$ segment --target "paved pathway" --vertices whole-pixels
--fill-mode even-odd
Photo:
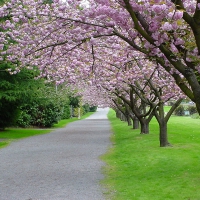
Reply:
[[[84,120],[80,120],[69,124],[64,128],[58,129],[48,134],[31,137],[14,142],[6,148],[0,149],[0,200],[104,200],[103,193],[103,189],[100,187],[99,182],[103,177],[101,173],[101,167],[105,164],[97,158],[106,152],[109,145],[110,126],[106,116],[108,109],[100,109],[90,117]]]

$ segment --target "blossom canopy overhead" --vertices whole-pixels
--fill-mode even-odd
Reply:
[[[200,0],[88,0],[88,5],[81,4],[81,1],[68,0],[67,2],[56,0],[49,4],[46,3],[42,0],[12,0],[0,7],[0,17],[8,17],[2,27],[5,31],[1,32],[0,48],[2,60],[7,59],[16,64],[16,73],[21,67],[25,66],[30,68],[35,65],[39,67],[41,71],[41,76],[47,76],[53,78],[59,83],[66,81],[75,82],[79,79],[87,79],[91,77],[91,73],[98,73],[98,70],[107,66],[120,67],[126,66],[133,58],[138,59],[150,60],[163,68],[174,80],[179,87],[189,98],[195,102],[200,114],[200,64],[199,60],[200,52]]]

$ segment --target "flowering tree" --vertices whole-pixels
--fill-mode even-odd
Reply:
[[[104,67],[101,67],[100,63],[97,65],[92,77],[90,77],[90,90],[88,90],[88,86],[85,86],[88,95],[90,100],[92,93],[92,99],[100,99],[104,98],[111,99],[114,103],[114,107],[121,111],[125,116],[128,121],[128,115],[132,117],[133,120],[135,120],[135,116],[140,121],[141,129],[141,133],[149,133],[149,122],[155,114],[160,128],[160,146],[168,146],[169,144],[167,137],[167,123],[169,119],[175,108],[179,105],[181,101],[184,96],[179,89],[172,78],[168,76],[167,72],[163,70],[164,69],[158,65],[154,67],[155,63],[146,61],[142,54],[138,55],[138,59],[137,59],[129,55],[131,57],[127,57],[127,61],[125,65],[121,66],[116,64],[110,63],[105,64]],[[164,104],[170,100],[173,100],[177,102],[172,107],[169,112],[165,116],[164,109]]]
[[[102,81],[108,84],[103,86],[109,91],[118,90],[121,96],[127,96],[127,84],[135,89],[135,82],[128,83],[132,77],[134,81],[139,80],[141,70],[136,69],[138,65],[132,66],[132,71],[123,69],[127,64],[128,60],[139,57],[138,52],[142,53],[144,61],[149,60],[153,61],[157,65],[151,65],[151,68],[144,67],[141,71],[151,78],[152,73],[157,71],[157,67],[165,69],[165,84],[169,86],[173,86],[171,78],[172,77],[181,90],[196,103],[199,112],[200,114],[199,56],[200,48],[199,31],[200,1],[178,0],[142,0],[138,1],[134,0],[90,0],[86,6],[79,1],[70,0],[63,4],[63,1],[55,0],[51,4],[47,4],[42,0],[12,0],[0,8],[0,17],[8,17],[2,27],[4,31],[0,33],[1,37],[0,51],[2,60],[7,59],[16,64],[16,69],[10,73],[17,73],[21,67],[25,66],[31,69],[35,65],[39,67],[41,71],[41,76],[52,78],[59,84],[64,82],[75,83],[80,79],[88,81],[88,78],[92,77],[90,82],[100,87]],[[116,77],[111,79],[106,74],[110,70]],[[124,80],[126,84],[124,84],[125,90],[117,86]],[[102,72],[101,68],[108,66],[106,73]],[[103,76],[107,77],[111,80],[107,82]],[[122,69],[123,73],[118,70],[118,66]],[[166,95],[172,97],[173,93]],[[150,81],[148,81],[148,87],[150,87]],[[8,49],[6,44],[10,44]]]
[[[85,62],[90,68],[94,68],[97,54],[103,52],[107,54],[121,48],[133,51],[140,51],[147,55],[149,59],[155,60],[175,79],[176,83],[187,96],[196,103],[199,113],[200,111],[199,62],[200,46],[200,17],[200,4],[199,0],[145,0],[138,1],[134,0],[103,0],[89,1],[88,6],[81,5],[80,1],[73,1],[71,0],[67,3],[57,0],[50,4],[45,4],[43,0],[12,0],[0,9],[0,16],[9,16],[9,19],[5,22],[4,27],[7,31],[6,34],[1,32],[1,43],[0,48],[3,50],[4,44],[11,39],[18,43],[5,52],[1,52],[3,58],[5,54],[8,54],[8,58],[14,62],[24,65],[36,65],[40,66],[41,71],[44,76],[48,74],[53,75],[57,74],[58,78],[63,78],[68,72],[65,66],[67,64],[70,70],[75,69],[77,65],[81,65],[87,73]],[[96,44],[102,42],[102,47],[96,47]],[[16,66],[16,71],[21,70]],[[123,59],[123,54],[122,57],[117,59]]]

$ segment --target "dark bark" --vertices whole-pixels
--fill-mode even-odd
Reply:
[[[143,119],[144,120],[140,120],[141,130],[141,134],[149,134],[149,120]]]
[[[159,104],[157,110],[153,111],[155,112],[155,116],[158,122],[159,126],[159,135],[160,147],[165,147],[170,145],[169,141],[168,143],[167,130],[167,121],[169,121],[165,119],[164,107],[164,103],[162,102],[160,103]]]
[[[197,110],[200,115],[200,96],[198,97],[196,97],[195,100],[197,102],[195,102],[197,109]]]
[[[132,126],[131,116],[129,115],[131,115],[130,111],[131,113],[130,108],[128,104],[124,102],[125,108],[125,113],[128,124],[128,126]]]
[[[121,112],[120,113],[120,120],[122,121],[126,121],[126,119],[125,115]]]
[[[116,113],[116,118],[119,118],[119,114],[117,110]]]
[[[139,121],[137,117],[134,117],[133,120],[133,129],[139,129]]]
[[[180,100],[179,98],[171,108],[165,117],[164,108],[164,103],[159,103],[158,108],[157,110],[154,110],[155,116],[158,122],[159,126],[159,135],[160,147],[165,147],[170,146],[172,145],[168,142],[168,138],[167,125],[168,121],[173,112],[180,104],[182,100],[180,97]]]
[[[128,126],[132,126],[132,123],[130,115],[127,115],[127,118]]]
[[[133,114],[134,113],[130,111],[130,118],[132,119],[133,125],[133,129],[139,129],[139,121],[137,117]]]
[[[115,110],[116,114],[116,116],[119,120],[120,118],[120,111],[119,110]]]
[[[167,125],[167,121],[166,123],[165,119],[162,119],[159,124],[159,135],[160,147],[164,147],[171,146],[169,142],[168,143]]]
[[[117,118],[118,118],[123,121],[127,121],[126,117],[126,113],[124,109],[123,104],[122,105],[120,104],[115,100],[113,100],[113,102],[116,106],[117,107],[116,112],[116,114]]]
[[[138,119],[140,123],[141,127],[141,134],[149,134],[149,124],[154,115],[154,109],[153,109],[149,116],[147,117],[149,118],[142,118],[144,117],[138,118]]]

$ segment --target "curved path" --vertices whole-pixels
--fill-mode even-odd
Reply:
[[[96,113],[84,120],[80,120],[69,124],[64,128],[61,128],[48,134],[31,137],[14,142],[6,148],[0,149],[0,200],[104,200],[103,193],[103,189],[100,187],[99,182],[103,177],[101,173],[101,168],[104,163],[97,158],[106,152],[109,145],[110,129],[109,121],[106,116],[109,109],[99,109]]]

